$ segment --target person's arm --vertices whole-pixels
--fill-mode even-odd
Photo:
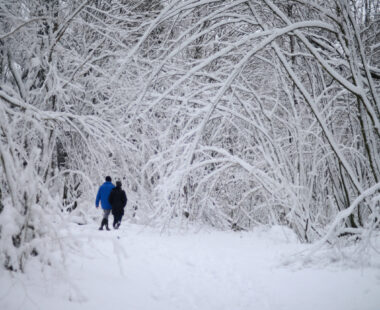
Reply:
[[[99,204],[101,196],[100,192],[100,188],[99,188],[96,198],[95,205],[97,209],[99,206]]]
[[[113,204],[114,196],[114,190],[111,190],[111,191],[108,198],[108,201],[112,207]]]
[[[122,200],[123,204],[123,208],[126,206],[127,202],[127,197],[125,192],[123,189],[123,193],[122,191],[123,195],[122,199],[123,198]]]

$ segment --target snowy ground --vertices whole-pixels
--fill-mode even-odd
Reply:
[[[286,264],[296,253],[305,249],[305,245],[298,244],[291,234],[285,234],[281,228],[259,229],[253,232],[225,232],[205,231],[163,234],[153,230],[124,222],[119,231],[97,231],[97,225],[73,226],[73,234],[84,244],[82,253],[67,254],[67,270],[63,272],[29,266],[26,275],[13,275],[0,270],[0,310],[64,309],[161,310],[224,310],[248,309],[253,310],[341,310],[380,310],[380,270],[372,268],[349,269],[338,264],[329,265],[317,264],[307,266],[296,264]]]

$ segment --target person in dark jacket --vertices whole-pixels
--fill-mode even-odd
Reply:
[[[100,186],[97,194],[95,204],[97,209],[99,206],[99,202],[101,202],[101,206],[103,210],[103,218],[99,230],[103,230],[104,225],[108,231],[109,230],[110,230],[108,226],[108,218],[111,211],[112,207],[108,200],[110,194],[112,190],[112,189],[116,187],[112,184],[112,180],[110,176],[105,177],[105,183],[104,183]]]
[[[113,225],[114,229],[118,229],[120,226],[122,218],[124,214],[124,209],[127,203],[127,197],[125,192],[122,188],[122,183],[119,181],[116,182],[116,187],[112,189],[108,199],[109,202],[112,207],[112,213],[114,217]]]

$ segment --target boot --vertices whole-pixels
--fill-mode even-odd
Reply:
[[[101,226],[100,225],[99,230],[103,230],[103,226],[106,225],[106,219],[102,219]],[[107,226],[108,228],[108,225]]]
[[[108,219],[105,219],[105,224],[107,232],[108,231],[110,230],[108,226]]]

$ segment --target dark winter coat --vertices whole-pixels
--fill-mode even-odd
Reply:
[[[108,200],[111,191],[115,186],[110,182],[104,182],[100,187],[97,194],[95,204],[97,208],[99,205],[99,200],[101,203],[101,207],[105,210],[111,210],[112,208]]]
[[[125,191],[120,187],[115,187],[111,192],[109,196],[108,200],[112,207],[112,214],[124,215],[124,207],[126,206],[127,202],[127,197]]]

